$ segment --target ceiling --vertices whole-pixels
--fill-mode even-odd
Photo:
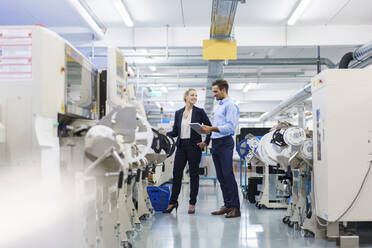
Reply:
[[[210,26],[212,0],[159,0],[155,1],[149,0],[123,0],[134,21],[135,27],[181,26]],[[0,25],[17,25],[42,24],[48,27],[71,27],[89,28],[71,5],[68,0],[14,0],[4,2],[0,10]],[[306,9],[296,25],[300,26],[307,25],[372,25],[372,1],[360,0],[312,0]],[[284,1],[272,0],[246,0],[246,4],[238,4],[235,21],[235,26],[283,26],[299,0],[288,0]],[[122,21],[111,0],[85,0],[94,13],[108,28],[124,26]]]
[[[198,89],[199,105],[204,106],[207,66],[203,64],[201,47],[161,47],[138,47],[133,37],[133,45],[121,47],[134,72],[128,81],[137,85],[138,97],[144,100],[146,109],[155,121],[159,121],[159,104],[163,106],[166,113],[172,113],[183,105],[182,96],[185,89],[192,87]],[[227,79],[231,84],[230,96],[238,102],[244,116],[256,116],[273,108],[280,102],[304,86],[316,72],[316,65],[287,65],[283,62],[279,65],[225,65],[224,70]],[[14,0],[4,2],[0,10],[0,25],[28,25],[41,24],[57,32],[74,44],[88,57],[92,55],[92,29],[80,16],[68,0]],[[205,28],[206,36],[211,22],[211,14],[212,0],[123,0],[134,22],[134,30],[142,28],[155,28],[168,26],[182,28],[186,30],[198,27]],[[372,1],[360,0],[313,0],[295,25],[299,29],[316,25],[323,27],[343,25],[363,27],[372,25]],[[288,18],[298,3],[298,0],[246,0],[246,4],[238,4],[235,20],[235,27],[281,28],[285,26]],[[238,46],[238,59],[265,59],[269,61],[273,59],[315,58],[317,54],[316,43],[304,46]],[[125,26],[111,0],[84,0],[99,21],[110,31]],[[340,46],[321,46],[321,57],[329,59],[332,63],[337,64],[342,55],[356,48],[356,45],[344,45],[340,39]],[[106,68],[106,60],[107,46],[95,46],[92,61],[99,68]],[[257,88],[251,89],[243,94],[242,90],[247,83],[260,84]],[[157,33],[152,33],[145,38],[151,41]],[[148,65],[156,65],[156,71],[151,71]],[[167,87],[168,93],[161,92],[162,87]],[[81,46],[83,39],[89,45]],[[259,35],[251,32],[251,36]],[[160,95],[152,94],[160,91]]]

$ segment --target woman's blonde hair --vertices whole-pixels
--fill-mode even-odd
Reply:
[[[195,91],[195,92],[197,91],[193,88],[189,88],[189,89],[185,91],[184,96],[184,100],[186,103],[186,98],[189,94],[191,91]]]

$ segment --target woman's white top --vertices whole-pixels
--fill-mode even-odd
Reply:
[[[190,126],[189,124],[191,123],[192,109],[191,109],[189,113],[187,118],[184,117],[184,115],[182,116],[181,127],[181,139],[190,139],[191,135],[191,131]]]

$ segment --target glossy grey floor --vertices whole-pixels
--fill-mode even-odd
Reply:
[[[157,212],[153,218],[145,222],[142,227],[142,231],[133,239],[133,247],[160,248],[176,247],[183,248],[194,248],[211,247],[215,248],[246,247],[263,247],[267,248],[274,247],[337,247],[335,241],[329,241],[321,239],[307,238],[302,237],[299,231],[295,231],[282,223],[282,218],[285,214],[285,210],[276,210],[258,209],[252,204],[240,197],[241,201],[241,218],[226,219],[224,216],[213,216],[209,213],[222,205],[222,196],[219,189],[219,184],[215,187],[212,181],[203,181],[200,186],[195,215],[188,215],[189,185],[184,184],[179,199],[179,205],[178,213],[164,214]]]

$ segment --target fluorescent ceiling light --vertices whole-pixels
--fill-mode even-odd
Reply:
[[[94,32],[98,37],[99,38],[103,38],[104,34],[103,30],[102,30],[93,18],[78,0],[69,0],[70,4],[77,10],[80,15],[92,29]]]
[[[249,90],[255,89],[259,89],[260,87],[260,85],[256,83],[247,83],[244,87],[243,89],[243,93],[245,93]]]
[[[159,108],[161,108],[161,104],[159,102],[155,102],[156,106]]]
[[[149,66],[150,70],[152,71],[156,71],[156,67],[154,66]]]
[[[163,86],[164,87],[161,87],[163,93],[168,93],[168,91],[167,87]]]
[[[128,27],[132,27],[133,26],[133,22],[126,8],[125,7],[124,2],[123,4],[122,0],[114,0],[114,4],[116,8],[124,22]]]
[[[289,25],[294,25],[298,19],[303,13],[309,4],[311,0],[301,0],[297,7],[296,8],[291,15],[287,23]]]
[[[140,53],[145,54],[149,54],[149,51],[146,49],[138,49],[137,51]]]

